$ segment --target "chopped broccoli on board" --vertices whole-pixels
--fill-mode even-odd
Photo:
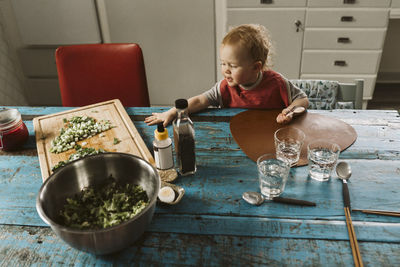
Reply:
[[[66,128],[62,128],[59,135],[51,141],[50,153],[61,153],[66,151],[72,149],[77,142],[113,128],[110,121],[106,120],[96,121],[94,118],[85,116],[75,116],[68,120],[64,118],[63,121],[65,124]]]
[[[66,165],[68,163],[75,160],[91,155],[93,155],[106,152],[105,150],[101,148],[97,150],[94,148],[86,147],[88,148],[82,147],[78,144],[76,144],[74,148],[75,148],[76,152],[70,155],[68,159],[64,161],[60,161],[55,165],[51,168],[53,172],[59,168]]]

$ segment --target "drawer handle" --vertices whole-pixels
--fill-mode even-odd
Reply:
[[[354,0],[343,0],[343,3],[346,4],[355,4],[356,1]]]
[[[354,17],[352,16],[342,16],[341,19],[342,22],[350,22],[354,21]]]
[[[260,3],[263,4],[272,4],[273,2],[273,0],[260,0]]]
[[[338,39],[337,37],[337,42],[340,43],[350,43],[350,38],[346,37],[339,37]]]
[[[347,64],[345,60],[335,60],[334,63],[335,66],[347,66]]]
[[[294,25],[295,23],[296,28],[296,32],[300,32],[298,31],[302,28],[301,25],[302,27],[302,22],[299,20],[295,20]]]

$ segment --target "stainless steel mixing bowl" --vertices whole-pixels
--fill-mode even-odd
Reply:
[[[160,179],[157,171],[154,167],[144,160],[140,158],[129,154],[119,153],[106,153],[86,157],[70,163],[56,171],[44,182],[39,191],[36,202],[36,207],[39,214],[45,223],[49,225],[58,236],[71,246],[77,249],[90,252],[96,254],[107,254],[115,252],[127,247],[140,237],[150,223],[155,209],[158,194],[160,186]],[[59,213],[65,203],[66,198],[81,192],[86,187],[101,184],[111,176],[121,183],[129,183],[142,186],[146,192],[149,199],[149,203],[147,207],[133,218],[118,225],[100,230],[79,230],[61,225]]]

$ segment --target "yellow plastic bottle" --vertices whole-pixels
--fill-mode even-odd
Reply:
[[[154,132],[155,139],[153,142],[154,157],[155,159],[157,169],[164,170],[170,169],[174,167],[174,164],[172,150],[172,142],[171,138],[169,138],[168,134],[168,130],[164,127],[162,122],[157,125],[157,129]]]

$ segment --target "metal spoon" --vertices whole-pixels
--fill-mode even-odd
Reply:
[[[336,167],[336,172],[338,176],[342,181],[342,188],[343,194],[344,208],[346,219],[346,223],[348,230],[351,248],[352,248],[353,259],[357,266],[363,266],[362,258],[360,253],[357,239],[352,222],[351,217],[351,213],[350,198],[349,194],[347,181],[350,177],[352,173],[351,169],[349,164],[345,162],[339,162]]]
[[[343,196],[344,206],[349,208],[349,210],[351,210],[350,199],[348,187],[347,180],[349,180],[352,173],[350,165],[346,162],[339,162],[336,167],[336,172],[338,177],[342,180],[343,184]]]
[[[292,108],[285,116],[291,116],[291,115],[295,116],[300,114],[304,112],[305,110],[305,108],[301,106],[296,106]]]
[[[250,204],[255,205],[260,205],[266,200],[267,200],[263,195],[257,192],[253,192],[249,191],[251,192],[245,192],[242,194],[242,198],[247,202]],[[313,202],[309,202],[309,201],[295,199],[289,198],[277,197],[275,197],[271,199],[275,202],[290,204],[296,205],[315,206],[317,205]]]

